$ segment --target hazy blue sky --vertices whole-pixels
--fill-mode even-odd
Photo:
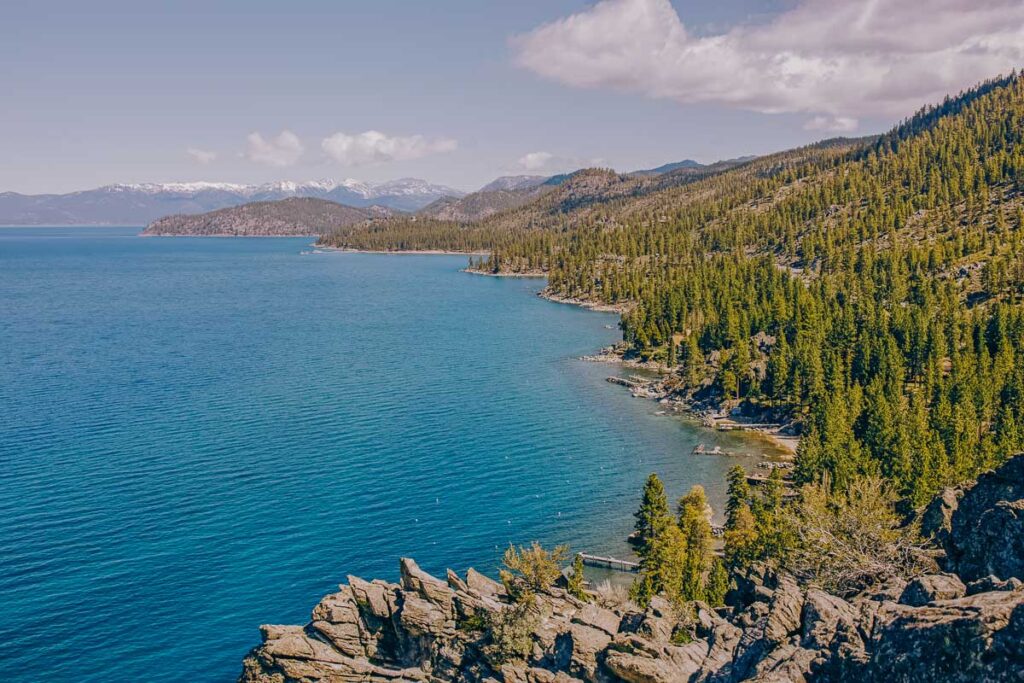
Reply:
[[[0,16],[0,91],[2,95],[0,189],[27,192],[69,191],[114,182],[210,180],[240,182],[352,177],[374,181],[412,175],[468,189],[508,173],[547,173],[596,162],[624,171],[691,157],[705,161],[776,150],[834,135],[877,132],[930,99],[1024,62],[1024,4],[1017,0],[692,0],[626,0],[406,1],[164,2],[7,2]]]

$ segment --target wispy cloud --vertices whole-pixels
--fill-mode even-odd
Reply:
[[[738,26],[717,35],[697,36],[688,31],[669,0],[603,0],[588,9],[545,25],[512,39],[518,64],[548,79],[579,87],[608,87],[686,103],[717,103],[768,113],[794,112],[812,115],[808,128],[850,132],[862,116],[898,117],[978,81],[1009,71],[1024,62],[1024,2],[1011,0],[795,0],[791,7],[764,24]]]
[[[600,166],[604,163],[602,159],[586,159],[562,156],[545,151],[534,151],[524,155],[517,160],[514,170],[535,173],[558,173],[576,170],[582,168]]]
[[[259,132],[252,132],[247,137],[247,151],[245,155],[250,161],[281,167],[294,165],[301,157],[304,151],[304,146],[299,138],[289,130],[283,130],[278,136],[267,140]]]
[[[850,132],[856,130],[858,123],[857,119],[849,117],[836,117],[819,115],[807,120],[804,125],[804,129],[815,131],[844,132]]]
[[[217,153],[215,152],[193,147],[188,147],[186,150],[186,154],[194,161],[200,164],[205,165],[212,163],[217,159]]]
[[[527,171],[536,171],[545,169],[550,163],[554,159],[554,155],[548,152],[541,151],[524,154],[517,162],[520,168]]]
[[[321,147],[327,155],[338,163],[348,166],[356,166],[417,159],[435,154],[453,151],[457,148],[457,141],[445,138],[430,139],[420,135],[404,136],[389,136],[374,129],[359,134],[335,133],[322,141]]]

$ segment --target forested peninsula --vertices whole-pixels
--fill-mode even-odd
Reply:
[[[164,217],[150,224],[142,234],[146,236],[246,236],[250,237],[317,236],[345,226],[352,226],[372,219],[395,214],[393,210],[378,206],[358,208],[318,198],[296,197],[273,201],[254,202],[200,214],[183,214]]]
[[[1024,426],[1024,78],[1014,72],[928,106],[879,137],[833,140],[741,162],[643,177],[594,168],[572,174],[532,198],[472,221],[401,215],[332,231],[320,244],[345,249],[488,252],[470,259],[468,269],[489,274],[548,273],[548,297],[620,308],[624,357],[662,365],[661,391],[676,400],[783,420],[802,436],[791,473],[752,479],[739,467],[731,472],[722,541],[715,542],[703,490],[696,486],[674,504],[656,475],[648,478],[636,516],[637,575],[628,594],[584,582],[581,559],[564,548],[509,547],[498,584],[473,572],[439,581],[404,560],[400,585],[356,579],[320,603],[307,627],[263,627],[264,643],[247,658],[241,680],[252,683],[306,680],[629,681],[852,680],[1011,681],[1024,669],[1024,525]]]

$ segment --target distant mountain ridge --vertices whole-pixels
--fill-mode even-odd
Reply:
[[[461,197],[442,197],[418,211],[418,215],[441,220],[464,221],[478,221],[504,210],[513,209],[526,204],[550,189],[550,178],[543,176],[504,176],[486,185],[480,190]]]
[[[463,197],[465,192],[411,177],[382,183],[369,183],[350,179],[301,182],[285,181],[255,185],[208,182],[118,184],[66,194],[25,195],[11,192],[0,193],[0,225],[146,225],[163,216],[183,214],[198,214],[253,202],[279,200],[294,197],[309,197],[328,200],[356,208],[376,205],[400,211],[415,211],[443,197]]]
[[[542,184],[548,179],[548,176],[534,175],[515,175],[513,176],[503,176],[496,179],[481,188],[477,192],[485,192],[501,190],[510,191],[532,188]]]
[[[332,230],[357,224],[370,219],[390,216],[395,212],[385,207],[375,206],[357,208],[313,197],[293,197],[281,200],[255,202],[196,215],[176,215],[164,217],[150,224],[142,234],[152,236],[310,236],[325,234]]]

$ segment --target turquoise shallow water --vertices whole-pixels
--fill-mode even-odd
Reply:
[[[475,566],[491,572],[508,541],[569,542],[574,548],[622,554],[643,479],[652,470],[663,474],[674,497],[694,483],[706,483],[717,501],[729,459],[689,456],[695,442],[722,443],[603,380],[616,368],[575,359],[617,339],[616,318],[536,298],[541,281],[483,278],[459,273],[463,257],[311,254],[305,239],[142,239],[135,229],[0,228],[0,660],[6,681],[231,681],[246,650],[257,644],[259,623],[304,623],[313,604],[348,574],[394,579],[399,556],[412,555],[429,571]]]

